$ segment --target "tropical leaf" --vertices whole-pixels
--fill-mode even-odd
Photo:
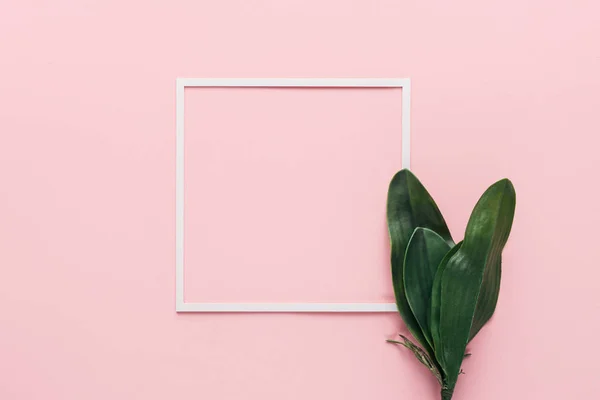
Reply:
[[[442,237],[430,229],[418,227],[414,232],[408,244],[405,255],[404,268],[404,279],[405,291],[407,299],[413,314],[418,323],[425,338],[431,347],[433,347],[433,343],[430,326],[431,302],[432,287],[439,264],[451,247]]]
[[[435,352],[445,371],[446,384],[450,390],[454,388],[460,372],[460,368],[471,333],[479,296],[487,269],[498,265],[502,250],[508,238],[512,225],[516,200],[514,188],[510,180],[504,179],[490,186],[484,193],[476,205],[469,220],[462,245],[448,260],[441,272],[440,310],[439,319],[439,338],[435,345]],[[490,312],[486,310],[482,315]]]
[[[459,250],[462,245],[462,240],[452,248],[444,257],[438,266],[432,287],[430,320],[430,326],[433,342],[434,351],[436,354],[436,358],[442,369],[444,369],[443,360],[440,353],[436,350],[441,347],[441,341],[439,329],[441,304],[441,290],[442,276],[444,269],[445,269],[449,259]]]
[[[478,298],[472,325],[471,327],[469,341],[471,341],[492,316],[495,310],[499,295],[501,276],[501,254],[497,259],[495,263],[485,270],[483,281]]]
[[[453,244],[449,230],[443,217],[433,199],[418,179],[408,169],[403,169],[396,174],[391,181],[389,188],[387,202],[387,220],[391,246],[391,259],[392,277],[397,307],[410,332],[421,344],[429,354],[433,356],[433,352],[426,339],[414,315],[406,298],[404,280],[404,256],[410,238],[417,227],[428,228],[436,232],[449,243]]]

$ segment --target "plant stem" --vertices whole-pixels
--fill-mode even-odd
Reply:
[[[451,400],[453,393],[453,389],[442,389],[441,392],[441,400]]]

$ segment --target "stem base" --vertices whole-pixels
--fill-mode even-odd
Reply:
[[[442,389],[441,392],[441,400],[451,400],[451,399],[453,395],[453,389]]]

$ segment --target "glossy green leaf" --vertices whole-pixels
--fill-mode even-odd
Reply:
[[[451,247],[442,237],[430,229],[418,227],[414,232],[406,249],[404,265],[404,279],[405,291],[407,299],[413,314],[418,323],[425,338],[431,347],[433,347],[432,337],[430,327],[431,300],[432,288],[438,266]]]
[[[516,199],[514,188],[510,180],[504,179],[489,187],[477,203],[469,220],[462,245],[448,260],[442,271],[441,279],[439,329],[439,340],[435,348],[438,359],[442,358],[447,387],[453,389],[460,372],[460,368],[470,336],[479,295],[487,269],[498,265],[502,250],[508,238],[513,221]]]
[[[412,335],[417,339],[429,354],[433,353],[424,336],[418,323],[411,310],[405,295],[404,274],[404,259],[406,248],[414,230],[418,227],[428,228],[436,232],[447,241],[453,244],[451,236],[445,221],[433,199],[418,179],[408,169],[403,169],[394,176],[389,187],[387,202],[387,218],[391,247],[391,256],[392,278],[397,306],[402,317]]]
[[[469,341],[471,341],[492,316],[495,310],[499,295],[501,276],[501,256],[498,256],[496,262],[488,268],[486,268],[476,307],[470,334]]]
[[[442,275],[450,258],[459,250],[462,245],[462,241],[454,246],[444,257],[438,266],[432,287],[430,320],[430,327],[433,343],[434,350],[436,354],[436,358],[440,366],[444,370],[442,355],[435,350],[441,348],[441,342],[439,329],[441,305],[441,291]]]
[[[470,333],[469,341],[471,341],[492,316],[495,310],[499,294],[501,275],[501,257],[499,257],[496,264],[486,269],[481,289],[479,295]],[[432,287],[430,325],[433,341],[432,345],[435,350],[435,342],[439,343],[439,323],[441,287],[441,275],[449,259],[462,245],[462,241],[447,253],[441,262],[436,274]],[[441,364],[442,360],[438,360]]]

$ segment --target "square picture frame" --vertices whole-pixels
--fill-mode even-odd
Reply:
[[[185,190],[184,133],[185,112],[184,114],[185,88],[308,88],[398,88],[402,90],[401,126],[402,160],[402,168],[410,168],[410,112],[411,86],[409,78],[176,78],[176,85],[176,263],[176,312],[208,312],[231,313],[253,312],[270,313],[274,312],[283,313],[337,312],[360,313],[397,312],[396,303],[318,303],[314,302],[306,303],[241,303],[237,302],[227,303],[200,302],[186,303],[184,297],[184,196]]]

